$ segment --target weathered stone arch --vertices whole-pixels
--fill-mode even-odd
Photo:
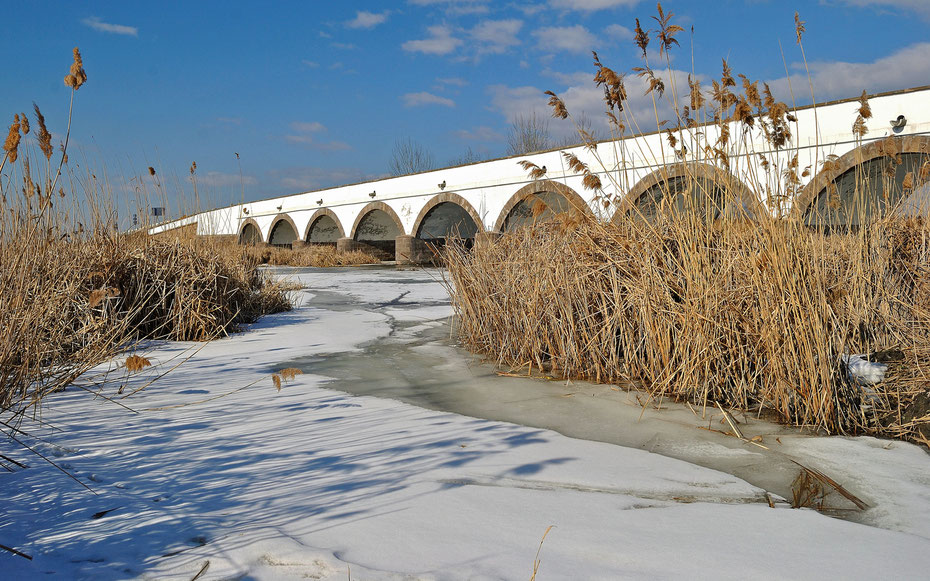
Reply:
[[[828,195],[828,187],[847,172],[874,160],[884,157],[894,157],[901,154],[917,154],[925,157],[930,161],[930,136],[916,135],[910,135],[899,137],[891,136],[865,144],[854,149],[839,157],[825,169],[821,169],[801,192],[791,210],[794,217],[804,218],[813,205],[818,203],[822,195]]]
[[[472,219],[480,232],[484,231],[484,225],[479,215],[468,201],[454,193],[443,193],[435,196],[427,202],[418,214],[411,232],[412,235],[419,237],[422,224],[431,210],[437,206],[444,203],[451,203],[456,205],[463,209]]]
[[[295,238],[285,244],[292,244],[294,240],[298,240],[299,232],[293,219],[287,213],[280,213],[273,219],[269,228],[267,240],[268,244],[272,244],[272,240],[275,233],[275,230],[281,222],[285,222],[292,230]]]
[[[731,199],[726,207],[722,208],[721,215],[737,218],[750,218],[763,215],[767,212],[758,196],[738,178],[728,171],[706,163],[686,163],[665,164],[643,178],[624,196],[613,215],[611,221],[615,222],[632,211],[644,194],[657,185],[679,178],[690,178],[698,180],[706,180],[735,194],[735,200]]]
[[[332,219],[335,223],[338,229],[338,237],[341,238],[345,237],[345,230],[336,214],[331,210],[327,208],[317,209],[311,217],[304,232],[302,240],[309,243],[310,242],[309,237],[313,226],[319,218],[326,216]]]
[[[263,244],[263,239],[260,228],[255,220],[251,218],[247,218],[241,222],[239,230],[238,239],[239,244]],[[249,227],[254,228],[255,235],[248,240],[245,239],[245,233]]]
[[[589,215],[593,213],[583,198],[573,189],[561,183],[549,180],[537,180],[519,189],[508,201],[504,206],[495,223],[494,231],[501,232],[507,219],[516,206],[532,195],[547,192],[552,192],[560,194],[571,206],[574,210]]]
[[[375,201],[369,203],[360,211],[355,220],[351,232],[351,238],[357,239],[358,227],[362,220],[366,216],[374,210],[380,210],[386,213],[395,223],[401,236],[405,233],[402,222],[394,210],[390,206],[383,202],[379,201]]]

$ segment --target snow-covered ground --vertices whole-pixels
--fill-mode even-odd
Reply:
[[[46,401],[41,425],[26,423],[29,442],[94,490],[90,492],[52,466],[4,441],[1,453],[29,461],[30,469],[0,474],[0,543],[34,557],[32,561],[0,550],[0,579],[177,579],[225,579],[529,579],[539,550],[538,579],[701,578],[925,578],[930,570],[930,456],[914,445],[866,438],[813,438],[760,422],[743,424],[748,436],[761,435],[768,451],[696,425],[727,431],[710,413],[702,419],[678,405],[642,413],[628,402],[635,396],[600,386],[501,378],[502,393],[457,384],[456,376],[492,377],[465,354],[434,337],[449,313],[445,292],[429,272],[359,269],[303,271],[293,276],[308,286],[298,310],[265,318],[245,332],[207,345],[170,343],[154,346],[148,354],[154,365],[131,379],[126,392],[152,382],[123,402],[134,412],[73,388]],[[874,527],[768,502],[765,490],[746,482],[776,482],[787,458],[827,473],[871,505],[855,518]],[[409,369],[398,363],[405,358],[434,362],[432,377],[447,377],[456,397],[441,399],[441,385],[430,385],[423,407],[402,402],[419,399],[369,389],[381,397],[346,394],[351,383],[377,384],[370,361],[379,362],[389,383]],[[588,423],[602,424],[616,410],[614,432],[627,433],[631,447],[571,438],[549,430],[445,412],[447,406],[479,417],[512,417],[526,424],[557,427],[563,432],[609,441]],[[276,389],[269,374],[295,362],[309,372]],[[545,414],[546,409],[558,409],[563,421]],[[354,371],[352,359],[368,362]]]

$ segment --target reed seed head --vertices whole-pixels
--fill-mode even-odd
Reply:
[[[21,123],[19,115],[15,113],[14,117],[14,121],[10,126],[8,135],[4,143],[3,148],[12,164],[16,162],[18,155],[18,148],[20,143],[21,137],[20,133]]]
[[[87,80],[86,72],[84,71],[82,59],[78,47],[73,48],[73,62],[71,66],[69,74],[65,76],[64,81],[65,85],[75,90],[79,89]]]
[[[34,103],[34,109],[38,128],[36,134],[40,149],[49,161],[53,153],[53,147],[51,144],[51,135],[47,128],[45,119],[37,104]]]

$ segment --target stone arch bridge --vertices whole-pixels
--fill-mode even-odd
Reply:
[[[900,201],[915,190],[912,182],[930,155],[930,86],[869,96],[872,113],[865,135],[855,136],[852,129],[859,103],[855,98],[792,110],[797,121],[789,125],[793,135],[786,147],[776,150],[766,140],[760,126],[730,123],[730,152],[725,167],[703,153],[718,137],[721,129],[714,123],[673,132],[679,144],[688,144],[690,153],[682,164],[664,131],[598,143],[598,148],[571,147],[270,198],[207,211],[152,228],[153,234],[195,224],[198,235],[235,236],[241,243],[286,246],[329,243],[343,249],[366,247],[400,263],[423,262],[433,257],[429,248],[454,235],[469,242],[526,226],[555,213],[577,210],[608,221],[625,212],[654,213],[664,200],[686,207],[689,198],[712,197],[721,189],[731,193],[727,202],[716,212],[740,212],[750,216],[770,210],[768,193],[784,187],[784,176],[794,168],[794,208],[809,225],[853,225],[862,214],[859,185],[865,177],[879,208]],[[564,154],[575,154],[603,182],[603,192],[587,191],[582,184],[583,176],[569,169]],[[532,161],[543,175],[531,180],[518,161]],[[617,203],[603,204],[605,196]],[[926,185],[921,195],[928,198]]]

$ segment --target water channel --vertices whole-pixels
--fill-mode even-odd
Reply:
[[[744,437],[757,439],[758,445],[735,438],[722,413],[715,408],[704,409],[668,401],[651,401],[646,393],[617,386],[575,381],[515,377],[456,345],[448,295],[435,291],[443,277],[438,269],[401,270],[390,267],[374,267],[358,270],[349,286],[326,286],[327,275],[337,275],[338,269],[293,269],[279,274],[310,275],[310,299],[301,307],[340,311],[366,310],[384,315],[392,328],[388,336],[366,343],[360,351],[295,359],[280,364],[332,379],[325,387],[357,395],[389,398],[429,409],[553,430],[570,437],[637,448],[730,473],[772,493],[775,502],[792,497],[792,483],[801,469],[792,459],[803,458],[804,441],[812,437],[799,430],[734,412]],[[868,523],[867,514],[844,510],[837,515]],[[865,499],[869,494],[853,485],[849,490]]]

